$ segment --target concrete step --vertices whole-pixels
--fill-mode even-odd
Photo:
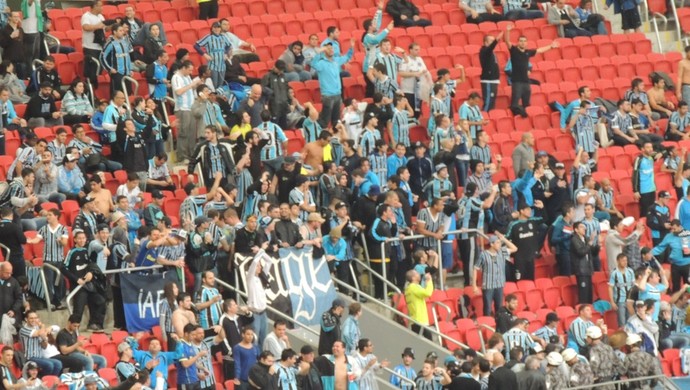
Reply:
[[[41,309],[37,311],[42,323],[49,325],[57,325],[62,328],[66,325],[70,314],[67,309],[61,310],[49,311],[46,309]],[[114,329],[113,316],[112,303],[107,304],[105,323],[104,325],[105,333],[110,334],[116,329]],[[86,308],[79,331],[80,334],[88,337],[92,332],[86,329],[88,322],[88,314],[89,316],[88,308]]]

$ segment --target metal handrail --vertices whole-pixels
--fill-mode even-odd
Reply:
[[[412,390],[416,388],[416,383],[412,380],[403,376],[399,373],[387,367],[385,367],[381,366],[381,369],[386,372],[390,373],[390,374],[400,378],[401,381],[407,383],[411,386]]]
[[[278,310],[267,304],[266,310],[276,315],[285,320],[293,323],[303,328],[313,335],[318,336],[321,334],[307,325],[301,322]],[[222,280],[217,278],[215,278],[216,283],[220,285],[233,291],[244,298],[248,297],[247,293],[244,292]]]
[[[0,248],[5,250],[7,253],[5,256],[5,261],[9,261],[11,253],[11,252],[10,248],[5,245],[1,243],[0,244]]]
[[[386,279],[380,274],[367,265],[362,261],[356,258],[354,258],[349,261],[355,261],[360,265],[366,269],[369,273],[378,278],[384,283],[390,285],[393,290],[394,291],[400,294],[402,294],[402,292],[398,286]]]
[[[32,68],[32,70],[36,70],[37,69],[37,65],[43,65],[44,62],[42,60],[38,59],[34,59],[31,64]]]
[[[88,86],[90,94],[90,99],[94,110],[97,109],[97,105],[95,103],[95,92],[92,84],[90,78],[86,77],[85,76],[87,86]],[[93,57],[85,57],[85,60],[94,62],[96,67],[96,77],[97,79],[99,74],[100,76],[101,70],[101,66],[100,62],[97,58]]]
[[[56,47],[56,54],[59,54],[60,52],[61,45],[61,41],[56,37],[53,35],[48,33],[44,33],[46,37],[49,37],[57,42]],[[46,53],[50,53],[50,49],[48,45],[46,40],[44,38],[44,43],[46,47]]]
[[[145,271],[163,268],[165,267],[162,265],[156,264],[156,265],[145,267],[135,267],[118,269],[106,270],[101,272],[105,275],[111,274],[126,273],[141,271]],[[66,301],[69,313],[72,314],[73,310],[71,302],[74,297],[78,291],[82,288],[82,285],[77,285],[67,297]],[[181,279],[180,283],[184,286],[186,284],[184,272],[177,274],[181,274]]]
[[[349,290],[358,295],[358,297],[365,297],[368,301],[380,306],[394,314],[403,318],[410,322],[420,326],[420,332],[423,330],[427,330],[440,338],[456,344],[463,348],[470,348],[467,345],[446,335],[427,325],[422,324],[408,315],[400,311],[361,291],[348,284],[337,279],[332,279],[335,283]],[[479,356],[483,357],[483,353],[478,353]]]
[[[682,33],[680,23],[677,12],[677,8],[674,1],[671,1],[670,3],[674,18],[676,23],[675,24],[676,33],[678,37],[678,41],[681,42],[683,41]],[[685,42],[687,46],[687,38]]]
[[[125,103],[131,113],[132,109],[131,104],[129,100],[129,94],[127,86],[127,81],[134,85],[132,96],[138,96],[139,82],[130,76],[124,75],[121,81],[122,90],[125,95]]]
[[[166,124],[170,127],[168,139],[167,141],[169,150],[170,151],[174,150],[174,142],[172,134],[172,126],[170,121],[166,103],[166,101],[171,101],[175,105],[175,100],[170,97],[166,95],[166,96],[160,103],[162,107],[163,113],[163,118]]]
[[[56,278],[62,277],[61,271],[56,267],[45,262],[40,266],[40,276],[42,285],[44,289],[44,294],[48,312],[52,312],[51,303],[50,292],[48,288],[47,282],[44,270],[45,267],[52,269],[56,274]]]
[[[435,319],[439,318],[437,310],[436,311],[436,306],[439,306],[446,310],[446,322],[450,321],[452,313],[452,311],[449,306],[441,302],[431,302],[432,312],[433,315]],[[436,323],[438,322],[437,320]]]
[[[597,386],[608,385],[614,385],[630,383],[638,382],[642,382],[655,380],[667,384],[673,384],[666,376],[662,374],[663,375],[650,376],[628,379],[623,379],[614,381],[602,382],[597,384]],[[568,387],[568,390],[591,390],[593,385],[582,385],[584,386]],[[674,383],[672,388],[678,388]]]

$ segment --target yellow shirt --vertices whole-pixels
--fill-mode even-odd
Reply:
[[[243,125],[236,125],[231,129],[230,134],[232,135],[238,132],[239,132],[244,139],[246,135],[250,130],[251,132],[252,128],[250,124],[245,124]]]
[[[410,317],[422,325],[429,325],[428,310],[427,312],[426,300],[432,295],[434,288],[433,283],[430,279],[423,288],[419,283],[409,283],[405,289],[405,297]]]

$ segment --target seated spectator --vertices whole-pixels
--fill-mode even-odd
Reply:
[[[38,198],[40,203],[50,202],[54,202],[59,205],[66,199],[66,195],[62,194],[58,192],[58,167],[53,162],[53,154],[49,149],[45,149],[40,156],[41,160],[36,165],[34,169],[36,178],[34,185],[34,193]]]
[[[303,44],[301,41],[295,41],[289,45],[283,54],[278,58],[285,63],[286,67],[284,74],[285,79],[287,82],[296,81],[306,81],[311,79],[311,74],[305,70],[305,58],[302,52]]]
[[[666,89],[665,79],[655,74],[651,79],[653,85],[652,89],[648,91],[649,103],[653,113],[657,113],[661,119],[669,118],[676,109],[676,107],[672,102],[668,101],[665,95]]]
[[[504,15],[505,19],[510,20],[515,20],[536,19],[543,18],[544,16],[543,12],[537,9],[530,9],[532,4],[530,1],[517,0],[502,0],[503,10]]]
[[[10,99],[13,103],[22,104],[28,103],[30,99],[26,92],[26,87],[23,81],[18,78],[14,71],[15,69],[14,65],[8,61],[3,61],[0,65],[0,86],[8,88],[10,92]]]
[[[459,6],[465,13],[467,18],[467,22],[477,24],[487,21],[496,22],[504,20],[504,18],[493,6],[492,1],[488,0],[463,0],[459,2]]]
[[[89,123],[94,113],[94,108],[92,107],[90,99],[85,89],[85,82],[79,79],[75,79],[71,84],[68,90],[63,97],[61,110],[63,114],[63,120],[66,125],[72,125],[80,123]]]
[[[592,0],[581,0],[580,4],[575,10],[578,15],[580,20],[579,24],[580,28],[584,29],[594,34],[603,35],[608,35],[608,32],[606,28],[605,21],[603,16],[592,12]]]
[[[665,131],[665,139],[671,141],[678,141],[690,139],[690,113],[688,109],[688,103],[681,100],[678,104],[677,110],[671,113],[668,123],[668,127]]]
[[[102,355],[92,354],[83,348],[84,342],[78,339],[78,331],[80,323],[80,316],[73,314],[69,317],[66,327],[59,331],[56,337],[56,344],[61,356],[60,360],[68,357],[73,360],[77,360],[81,363],[82,371],[86,370],[90,371],[94,371],[94,364],[96,364],[98,369],[107,367],[107,361]]]
[[[84,127],[80,125],[74,125],[73,128],[74,139],[70,142],[69,146],[74,147],[78,150],[81,156],[79,160],[80,165],[84,167],[88,171],[106,171],[113,172],[122,169],[122,165],[118,162],[109,160],[102,155],[102,146],[86,135]]]
[[[580,17],[570,5],[566,4],[565,0],[557,0],[555,5],[550,7],[548,13],[548,20],[549,24],[558,26],[558,32],[560,37],[572,38],[578,36],[592,36],[593,33],[580,27]]]
[[[429,20],[420,18],[418,7],[413,4],[411,0],[388,0],[386,7],[386,12],[394,19],[395,26],[404,27],[411,27],[415,26],[422,27],[430,26],[432,24]],[[383,0],[379,0],[379,9],[381,9],[383,5]]]
[[[52,93],[53,89],[52,83],[49,81],[43,81],[40,85],[40,90],[38,94],[30,98],[28,102],[25,115],[27,119],[28,126],[32,128],[39,127],[50,127],[63,125],[63,113],[57,109],[56,101]]]

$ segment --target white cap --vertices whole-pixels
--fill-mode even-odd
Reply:
[[[630,346],[640,342],[642,341],[642,338],[637,334],[628,334],[627,338],[626,339],[626,345]]]
[[[563,358],[560,353],[556,352],[552,352],[547,355],[546,359],[549,366],[559,366],[564,362]]]
[[[57,325],[52,325],[50,328],[51,334],[56,334],[60,331],[60,327]]]
[[[566,348],[562,353],[563,360],[566,362],[568,362],[577,357],[577,353],[574,349],[570,348]]]
[[[598,339],[602,337],[602,333],[601,329],[597,326],[592,326],[586,329],[586,337],[588,337],[592,339]]]

